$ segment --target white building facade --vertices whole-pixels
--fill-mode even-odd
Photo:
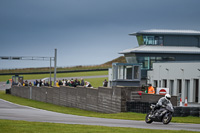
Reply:
[[[200,62],[165,62],[161,63],[153,63],[153,69],[148,71],[147,74],[147,78],[148,78],[147,82],[152,84],[154,87],[158,87],[169,88],[169,93],[173,96],[180,96],[184,102],[186,97],[188,100],[188,102],[196,103],[200,103]]]

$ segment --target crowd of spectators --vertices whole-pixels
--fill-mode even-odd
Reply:
[[[19,82],[18,81],[18,86],[39,86],[37,87],[42,86],[49,86],[49,83],[44,80],[42,81],[41,79],[40,81],[36,80],[33,82],[28,82],[26,79],[23,83]]]
[[[91,84],[89,83],[91,82],[85,81],[84,80],[82,77],[81,80],[78,80],[77,77],[74,81],[73,77],[71,80],[64,79],[62,80],[57,80],[56,82],[56,86],[59,87],[60,85],[64,86],[68,86],[72,87],[81,86],[89,87],[93,88]],[[45,86],[50,86],[49,82],[44,80],[43,81],[41,80],[37,81],[39,80],[35,80],[34,82],[28,82],[26,79],[23,83],[19,82],[18,85],[19,86],[38,86],[36,87]]]
[[[78,80],[77,77],[74,81],[73,77],[71,80],[64,79],[62,80],[57,80],[56,82],[56,86],[59,87],[60,85],[64,86],[68,86],[73,87],[80,86],[91,87],[93,86],[89,83],[91,82],[85,81],[85,83],[83,78],[80,79],[82,80]]]

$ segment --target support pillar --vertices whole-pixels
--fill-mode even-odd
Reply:
[[[190,96],[188,98],[188,102],[194,102],[194,79],[190,79],[190,88],[188,96]]]
[[[181,96],[183,103],[185,100],[186,95],[185,92],[185,81],[186,80],[182,79],[182,83],[181,88],[182,86],[181,91]]]

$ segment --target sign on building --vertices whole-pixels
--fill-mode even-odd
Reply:
[[[169,94],[169,88],[157,88],[156,90],[156,94],[162,95]]]

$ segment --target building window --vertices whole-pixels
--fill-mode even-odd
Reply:
[[[162,57],[162,60],[165,61],[175,61],[175,57]]]
[[[154,87],[158,88],[156,87],[158,87],[158,81],[156,80],[154,80]]]
[[[163,45],[163,36],[143,36],[143,40],[145,45]],[[141,42],[141,39],[140,40]]]
[[[132,79],[132,72],[133,74],[132,70],[133,72],[132,66],[125,66],[125,69],[124,69],[126,73],[126,75],[125,79]]]
[[[139,79],[139,66],[134,66],[134,79]]]
[[[156,58],[154,57],[150,57],[150,68],[153,68],[153,63],[156,62]]]
[[[163,87],[166,88],[167,88],[167,80],[165,79],[163,79]]]
[[[161,87],[161,80],[159,80],[159,87]]]
[[[170,88],[170,94],[173,95],[174,95],[173,91],[174,93],[174,80],[170,80],[170,85],[169,90]]]
[[[138,65],[133,64],[121,63],[113,63],[112,67],[113,79],[114,80],[129,80],[127,81],[134,80],[138,80],[136,81],[140,80],[141,75],[140,72],[140,66]]]

